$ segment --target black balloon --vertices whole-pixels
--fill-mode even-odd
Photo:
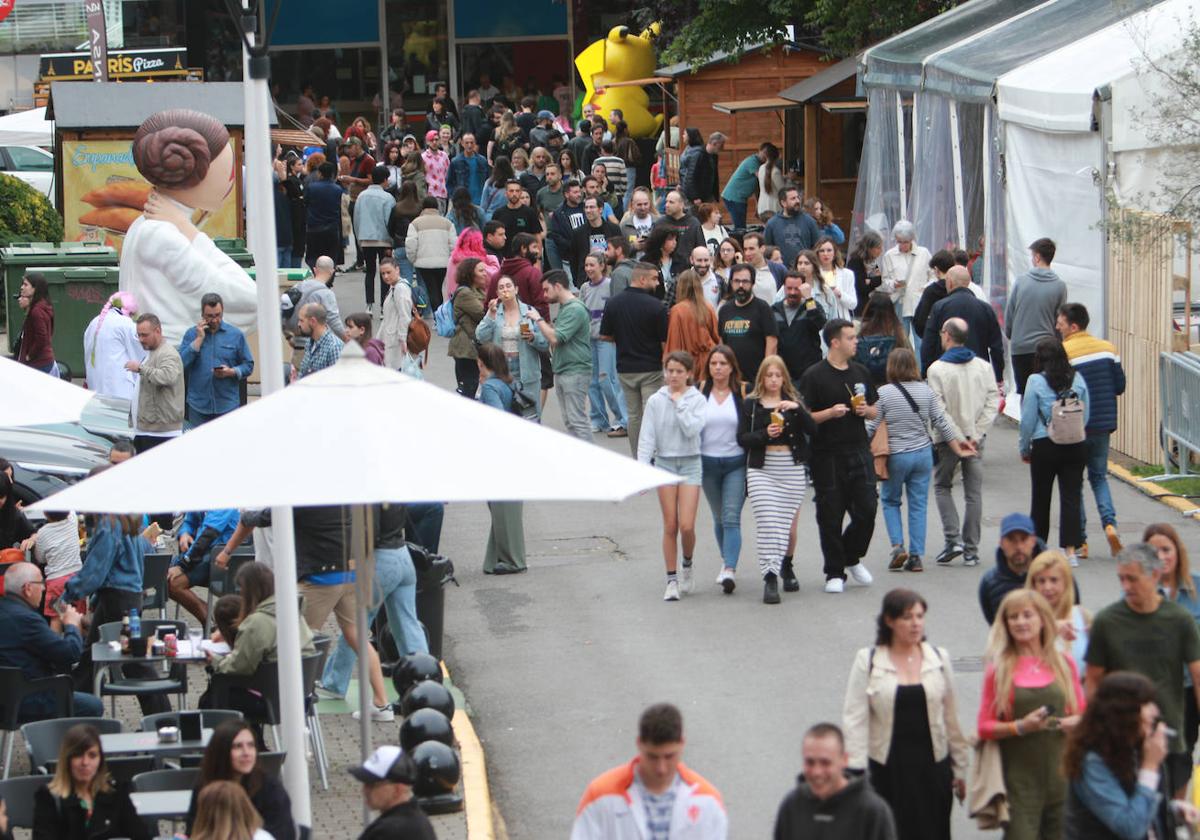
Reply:
[[[460,778],[461,768],[459,757],[451,747],[438,741],[427,741],[417,746],[412,753],[412,757],[417,766],[417,779],[413,789],[417,797],[430,797],[453,792]]]
[[[433,708],[422,708],[416,710],[406,718],[400,728],[400,744],[404,751],[411,754],[418,745],[427,741],[437,741],[450,746],[454,746],[454,734],[450,720],[441,712]]]
[[[394,686],[399,696],[403,697],[412,686],[424,680],[430,680],[440,683],[444,680],[439,661],[428,653],[415,653],[401,657],[395,666],[392,676]]]
[[[420,709],[431,708],[440,712],[448,719],[452,719],[455,709],[455,702],[448,689],[439,683],[429,680],[424,680],[411,687],[403,697],[401,704],[402,714],[407,718]]]

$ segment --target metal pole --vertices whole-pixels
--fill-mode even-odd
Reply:
[[[901,219],[908,219],[906,173],[906,151],[902,95],[901,91],[896,91],[896,98],[895,105],[896,109],[898,154],[899,192],[900,204],[899,213]],[[914,102],[914,144],[916,135],[915,114],[915,99]]]
[[[965,249],[966,245],[965,215],[961,149],[957,101],[952,99],[949,102],[949,127],[952,151],[952,163],[954,194],[959,247]]]
[[[268,87],[269,61],[265,56],[253,56],[244,48],[245,116],[244,120],[245,182],[248,242],[255,257],[257,273],[258,340],[262,394],[266,396],[283,388],[282,358],[276,244],[274,224],[272,168],[269,129],[270,100]],[[302,677],[298,593],[291,507],[273,507],[272,516],[279,672],[280,718],[286,756],[282,776],[291,801],[293,818],[300,827],[308,828],[312,825],[305,731],[305,695]],[[256,43],[257,15],[251,14],[248,1],[243,0],[242,26],[251,46]]]
[[[390,123],[391,108],[390,91],[390,70],[389,66],[386,9],[387,0],[378,0],[378,19],[379,39],[381,86],[380,119],[377,130],[377,137]]]
[[[990,301],[991,291],[992,263],[991,250],[993,244],[995,209],[992,202],[1003,198],[993,193],[992,182],[993,174],[991,157],[995,142],[992,136],[992,107],[990,103],[984,107],[983,122],[983,140],[982,163],[984,206],[984,244],[983,251],[979,258],[983,260],[982,286]]]
[[[352,510],[351,532],[352,536],[352,547],[351,556],[356,559],[356,612],[355,616],[358,645],[359,700],[361,756],[364,763],[371,752],[371,712],[373,704],[371,696],[369,649],[369,634],[367,616],[372,597],[373,559],[373,538],[369,532],[370,510],[366,505],[355,505]],[[370,822],[370,808],[363,802],[363,824],[365,828]]]

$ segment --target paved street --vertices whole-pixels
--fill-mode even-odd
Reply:
[[[879,601],[888,588],[903,585],[919,589],[929,601],[928,638],[949,649],[955,662],[961,724],[970,732],[975,718],[987,630],[977,605],[976,587],[991,558],[976,568],[937,568],[929,557],[925,574],[886,573],[887,541],[881,514],[868,564],[877,580],[870,588],[849,587],[842,596],[825,595],[811,501],[804,502],[796,564],[803,590],[776,607],[764,606],[754,573],[753,526],[748,506],[743,518],[745,540],[739,589],[724,597],[712,581],[719,567],[706,503],[699,505],[696,593],[675,604],[664,603],[658,503],[652,493],[620,504],[529,504],[524,511],[530,571],[521,576],[487,577],[480,572],[489,519],[483,504],[448,507],[441,550],[454,560],[462,587],[448,589],[447,662],[469,700],[487,756],[493,792],[512,839],[566,837],[579,796],[591,776],[633,756],[637,714],[649,703],[668,699],[683,708],[688,744],[684,759],[721,789],[729,809],[732,838],[766,837],[777,806],[799,772],[801,735],[807,726],[822,719],[838,721],[849,669],[855,650],[872,642]],[[1028,473],[1015,454],[1016,431],[1007,424],[992,432],[987,452],[984,545],[995,546],[1002,515],[1027,508]],[[1118,483],[1113,490],[1125,539],[1135,540],[1144,524],[1163,519],[1180,525],[1179,515]],[[1094,556],[1077,571],[1085,605],[1095,610],[1118,593],[1113,563],[1101,538]],[[452,389],[453,374],[443,340],[435,337],[428,380]],[[338,279],[338,299],[361,306],[361,281],[355,275]],[[463,447],[483,464],[490,447],[505,445],[481,428],[479,438]],[[955,836],[981,835],[956,805]],[[940,521],[930,510],[930,554],[940,548]],[[563,426],[553,395],[544,415],[551,429]],[[1200,529],[1189,523],[1182,530],[1193,551],[1200,550]],[[598,444],[625,454],[627,441],[598,439]],[[471,467],[460,468],[469,482]]]

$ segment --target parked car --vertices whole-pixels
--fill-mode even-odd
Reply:
[[[47,197],[51,204],[55,205],[54,186],[54,159],[52,155],[39,147],[33,146],[14,145],[12,146],[0,146],[0,173],[11,175],[24,181]]]

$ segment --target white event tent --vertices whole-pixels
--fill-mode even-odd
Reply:
[[[13,113],[0,117],[0,145],[26,145],[48,147],[53,146],[53,123],[46,119],[46,107],[32,109]]]

